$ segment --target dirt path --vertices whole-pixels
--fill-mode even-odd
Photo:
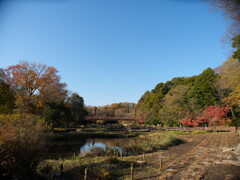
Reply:
[[[240,139],[238,133],[208,133],[210,134],[191,135],[181,136],[179,137],[185,141],[185,143],[175,147],[173,147],[161,153],[155,153],[150,156],[147,156],[147,160],[148,164],[146,167],[147,168],[157,169],[158,171],[146,176],[143,172],[137,172],[135,176],[136,179],[156,179],[163,180],[167,179],[178,180],[194,180],[198,179],[215,180],[233,180],[240,179]],[[163,159],[163,169],[164,170],[160,171],[159,166],[159,156],[161,155]]]

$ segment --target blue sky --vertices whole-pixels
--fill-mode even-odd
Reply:
[[[0,67],[5,67],[16,64],[23,60],[45,64],[56,67],[64,82],[68,83],[68,89],[84,97],[86,105],[104,105],[116,102],[136,102],[146,90],[151,90],[158,83],[170,80],[174,77],[190,76],[199,74],[208,67],[215,68],[228,58],[229,49],[224,47],[221,38],[226,34],[227,22],[220,13],[212,13],[208,4],[197,0],[78,0],[1,0],[0,5]]]

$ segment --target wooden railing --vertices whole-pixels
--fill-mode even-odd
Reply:
[[[236,127],[234,126],[210,126],[205,129],[208,131],[222,131],[231,132],[235,132],[236,131]]]
[[[85,120],[90,121],[104,120],[105,121],[138,121],[136,119],[132,118],[128,118],[114,117],[85,117]]]
[[[208,127],[181,127],[183,128],[177,127],[157,127],[158,130],[165,130],[180,131],[192,131],[201,130],[206,131],[221,132],[219,131],[224,132],[235,132],[237,130],[236,126],[210,126]]]

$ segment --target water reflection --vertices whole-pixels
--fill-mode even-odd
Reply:
[[[93,140],[87,140],[85,144],[81,147],[80,148],[79,154],[82,155],[88,152],[90,152],[91,149],[96,148],[100,148],[104,150],[106,150],[108,148],[114,150],[114,149],[120,151],[121,149],[121,147],[113,145],[115,143],[110,142],[112,141],[108,139],[107,141],[104,139],[97,139],[96,142],[94,138]]]
[[[94,148],[100,148],[104,150],[109,149],[115,150],[119,152],[122,150],[121,145],[123,143],[126,141],[126,138],[100,139],[84,139],[82,138],[77,141],[72,141],[74,142],[68,141],[62,141],[52,142],[48,147],[48,152],[46,156],[47,159],[53,159],[66,158],[70,158],[74,156],[75,155],[82,155],[87,152]]]

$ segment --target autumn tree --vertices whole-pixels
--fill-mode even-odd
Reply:
[[[115,113],[113,109],[110,109],[108,105],[106,106],[99,106],[96,110],[96,116],[105,117],[114,117],[115,115]]]
[[[115,116],[118,117],[131,117],[131,118],[135,117],[135,112],[136,108],[135,107],[135,103],[123,102],[121,103],[119,103],[119,107],[115,110]]]
[[[240,88],[240,62],[235,59],[231,58],[230,58],[221,65],[218,69],[218,73],[220,74],[220,78],[218,82],[218,89],[220,93],[221,97],[221,101],[225,104],[229,105],[232,114],[233,120],[235,124],[239,124],[240,122],[239,116],[238,114],[240,111],[240,94],[239,96]]]
[[[228,117],[228,113],[230,109],[229,106],[222,107],[218,106],[209,106],[203,111],[202,115],[196,118],[196,121],[198,125],[203,125],[212,126],[219,125],[221,126],[227,124],[225,123],[230,123],[231,121]]]
[[[222,9],[224,12],[224,14],[226,17],[236,21],[240,21],[240,4],[239,0],[209,0],[214,7]]]
[[[88,116],[92,116],[107,117],[116,117],[131,118],[135,117],[135,111],[136,107],[134,106],[137,104],[133,103],[125,102],[121,102],[119,103],[113,103],[109,105],[101,106],[95,107],[97,106],[87,106],[86,109],[88,113]]]
[[[180,120],[181,124],[188,126],[222,126],[228,123],[228,124],[231,123],[231,119],[228,117],[228,113],[230,110],[229,106],[222,106],[224,107],[216,106],[207,106],[203,112],[197,117],[196,118],[192,118],[192,116],[188,114],[182,119]]]
[[[232,46],[235,50],[233,53],[233,58],[238,59],[240,62],[240,1],[238,0],[209,0],[214,8],[223,10],[225,17],[226,17],[232,21],[232,25],[229,27],[228,36],[231,38],[232,42]]]
[[[238,103],[239,99],[237,95],[239,91],[238,87],[240,84],[240,62],[239,62],[235,59],[231,58],[229,59],[223,63],[223,65],[218,68],[218,71],[220,75],[220,78],[218,84],[220,90],[224,90],[223,95],[222,93],[223,99],[223,101],[227,103],[232,106],[238,105]]]
[[[180,121],[181,125],[188,126],[198,126],[198,122],[197,124],[196,122],[193,118],[193,117],[190,113],[186,113],[185,117],[183,117]]]
[[[88,114],[88,116],[96,116],[97,114],[96,115],[97,111],[97,106],[87,106],[85,107]]]
[[[60,77],[57,73],[58,71],[53,67],[41,64],[25,62],[21,62],[20,64],[14,65],[4,69],[4,79],[6,83],[10,85],[11,89],[16,93],[16,104],[18,108],[21,112],[32,112],[36,113],[36,109],[42,109],[44,104],[48,101],[55,100],[63,101],[66,97],[67,92],[65,91],[66,84],[60,82]]]
[[[219,88],[223,89],[227,89],[234,90],[237,85],[240,84],[240,61],[239,63],[236,59],[230,58],[222,64],[218,69],[218,73],[220,74],[219,84]]]

